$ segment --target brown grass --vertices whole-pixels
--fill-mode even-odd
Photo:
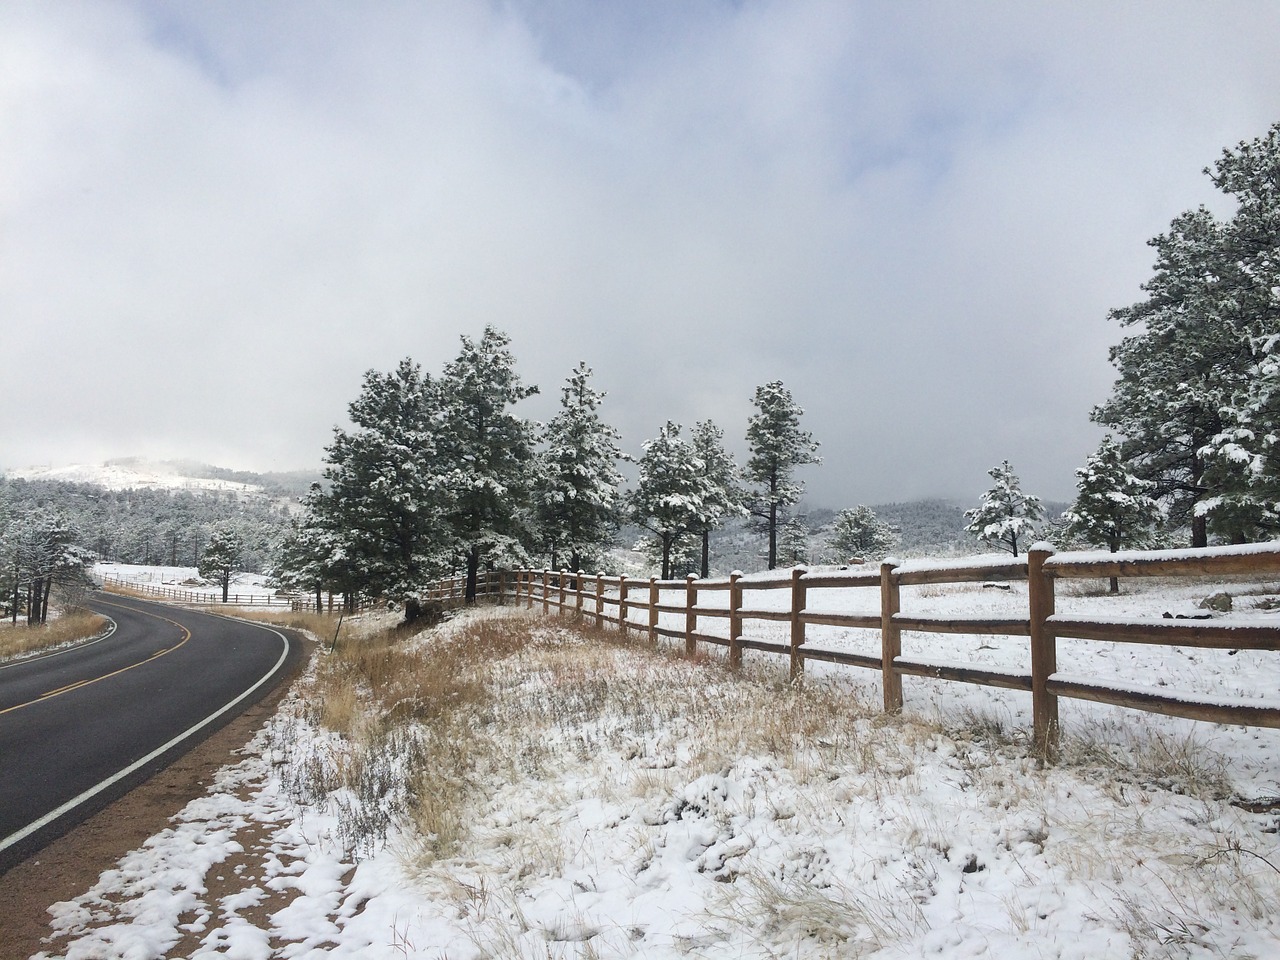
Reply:
[[[20,618],[16,626],[8,620],[0,622],[0,660],[31,655],[41,651],[91,638],[105,630],[108,620],[104,617],[82,609],[75,609],[44,625],[29,626]]]

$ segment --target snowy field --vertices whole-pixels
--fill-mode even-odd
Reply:
[[[485,705],[467,718],[466,805],[455,843],[434,853],[403,798],[431,795],[404,758],[432,747],[430,732],[385,739],[361,760],[358,739],[321,728],[316,664],[271,723],[201,798],[76,900],[52,909],[58,936],[40,957],[227,957],[248,958],[712,957],[1271,958],[1280,952],[1280,732],[1187,721],[1062,699],[1065,763],[1043,770],[1029,755],[1030,699],[1028,694],[908,677],[904,717],[884,718],[875,673],[813,662],[800,689],[782,684],[783,658],[753,655],[743,679],[709,664],[652,656],[640,643],[607,645],[541,616],[511,626],[534,633],[529,646],[484,665]],[[1061,640],[1061,671],[1188,694],[1275,700],[1280,694],[1280,655]],[[1208,593],[1228,589],[1239,622],[1271,622],[1276,583],[1128,582],[1116,598],[1091,581],[1059,590],[1058,613],[1120,617],[1191,613]],[[1025,583],[1007,590],[968,586],[903,588],[902,611],[929,615],[1026,616]],[[1026,639],[906,634],[903,653],[911,658],[1026,670]],[[814,627],[811,645],[878,653],[876,634]],[[811,595],[810,607],[876,612],[877,590]],[[443,646],[485,618],[514,616],[509,610],[476,612],[407,643]],[[365,770],[355,787],[319,790],[324,771]],[[780,625],[756,624],[751,635],[785,639]]]

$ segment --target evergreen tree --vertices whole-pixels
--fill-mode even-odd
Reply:
[[[680,436],[681,426],[668,420],[657,438],[644,442],[644,452],[638,462],[638,482],[630,498],[630,512],[632,521],[651,533],[661,564],[661,579],[671,579],[673,558],[684,540],[699,527],[705,512],[704,500],[706,489],[702,476],[702,461],[698,459],[691,445]]]
[[[1264,357],[1251,369],[1249,380],[1231,407],[1224,410],[1224,428],[1204,449],[1207,481],[1219,492],[1218,496],[1200,505],[1212,520],[1215,531],[1233,543],[1245,540],[1252,536],[1274,537],[1280,530],[1280,355],[1275,338],[1260,349]]]
[[[728,519],[746,514],[744,495],[738,483],[739,471],[733,457],[724,448],[722,431],[713,421],[705,420],[696,424],[690,436],[694,456],[701,462],[704,491],[701,511],[696,523],[701,543],[699,568],[701,577],[705,579],[710,575],[709,550],[710,532]]]
[[[541,455],[537,489],[540,534],[550,554],[553,568],[567,556],[572,571],[581,570],[585,561],[596,562],[603,547],[610,542],[618,524],[618,487],[623,479],[616,466],[622,455],[618,446],[619,432],[602,421],[597,410],[605,394],[593,390],[590,385],[591,369],[581,362],[562,387],[561,410],[547,425],[544,434],[545,448]]]
[[[768,537],[767,566],[774,570],[778,561],[777,540],[780,521],[785,518],[785,509],[799,501],[804,487],[794,479],[794,472],[800,465],[821,463],[816,454],[819,444],[813,441],[809,433],[800,429],[800,419],[803,413],[781,381],[773,381],[757,388],[753,400],[758,412],[749,419],[747,437],[750,447],[750,455],[744,473],[746,481],[754,487],[751,512],[763,525]]]
[[[1124,548],[1143,548],[1153,545],[1155,539],[1153,531],[1161,518],[1159,507],[1150,495],[1155,483],[1138,478],[1128,470],[1119,447],[1111,436],[1107,434],[1096,453],[1088,457],[1084,466],[1076,470],[1078,494],[1073,506],[1063,515],[1066,536],[1096,545],[1107,546],[1112,553]],[[1118,592],[1118,579],[1112,577],[1111,592]]]
[[[965,530],[987,544],[1008,550],[1016,557],[1019,552],[1019,544],[1034,536],[1038,525],[1044,521],[1044,512],[1040,499],[1022,492],[1020,481],[1006,459],[988,473],[996,483],[984,495],[978,507],[964,512],[968,521]]]
[[[835,518],[828,543],[830,547],[842,561],[855,558],[867,561],[881,561],[897,546],[898,536],[892,527],[880,520],[872,509],[863,504],[853,508],[840,511]]]
[[[440,436],[441,452],[450,469],[449,481],[457,496],[449,515],[454,537],[466,569],[466,600],[475,601],[479,569],[483,562],[515,563],[527,560],[526,546],[534,520],[530,506],[534,479],[533,454],[536,432],[534,424],[513,415],[507,408],[539,391],[536,386],[525,386],[515,370],[515,359],[509,348],[510,338],[488,325],[478,342],[464,335],[458,359],[445,366],[443,377],[444,416]]]
[[[809,527],[803,517],[790,516],[783,522],[778,534],[777,551],[777,560],[780,565],[790,567],[810,563]]]
[[[440,387],[407,358],[392,373],[366,372],[361,393],[349,407],[352,430],[335,429],[334,441],[326,451],[327,493],[314,488],[307,501],[308,517],[329,576],[339,580],[349,603],[360,593],[382,596],[403,605],[407,621],[421,613],[424,585],[449,570],[455,549],[446,517],[454,502],[452,476],[447,474],[436,437],[442,416]]]
[[[1246,539],[1261,518],[1247,500],[1231,494],[1245,492],[1254,474],[1230,468],[1241,436],[1238,413],[1251,402],[1251,371],[1257,370],[1268,346],[1280,332],[1280,260],[1275,254],[1280,238],[1280,127],[1278,123],[1263,137],[1226,151],[1208,173],[1216,186],[1237,201],[1236,214],[1222,223],[1203,207],[1175,218],[1168,233],[1150,241],[1157,253],[1154,277],[1145,284],[1146,300],[1110,313],[1112,318],[1135,331],[1110,351],[1119,375],[1111,398],[1093,411],[1093,419],[1123,434],[1122,454],[1139,475],[1156,483],[1155,495],[1168,503],[1171,519],[1190,524],[1192,546],[1206,546],[1210,529],[1230,539]],[[1218,470],[1209,468],[1218,450]]]
[[[242,548],[242,540],[236,531],[228,525],[220,525],[212,531],[198,565],[198,571],[201,577],[217,584],[222,589],[222,602],[227,603],[229,594],[229,585],[234,574],[239,565]]]

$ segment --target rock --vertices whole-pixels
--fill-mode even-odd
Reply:
[[[1233,605],[1232,596],[1228,593],[1224,591],[1219,591],[1207,597],[1199,603],[1199,607],[1202,609],[1225,613],[1231,611]]]

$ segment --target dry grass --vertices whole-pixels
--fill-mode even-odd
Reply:
[[[107,618],[83,609],[76,608],[63,614],[56,619],[44,625],[28,626],[21,618],[16,625],[7,620],[0,622],[0,661],[29,655],[95,637],[107,628]]]

